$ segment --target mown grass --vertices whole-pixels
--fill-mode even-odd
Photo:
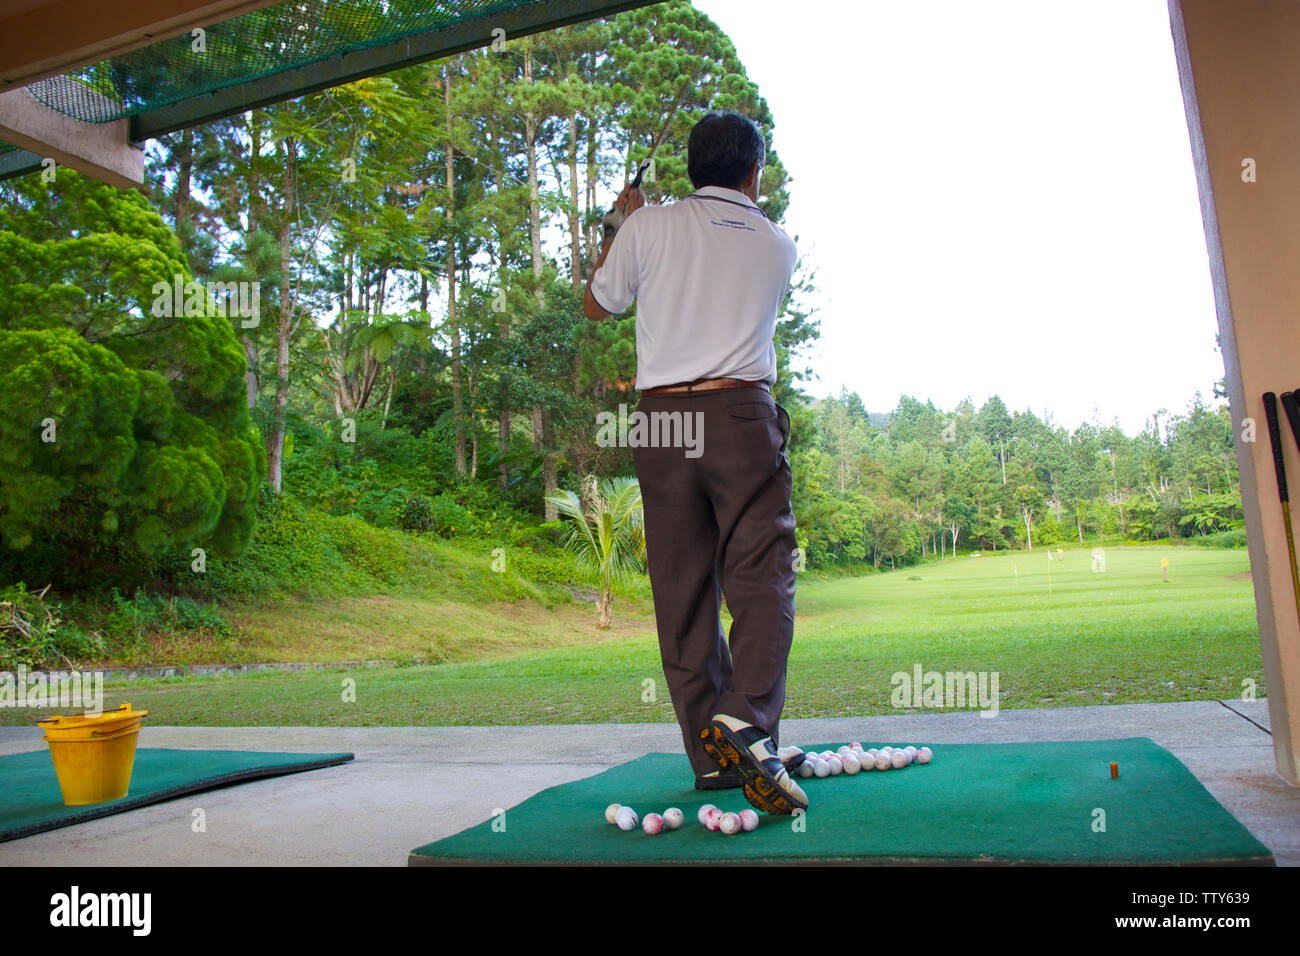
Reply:
[[[1046,550],[957,559],[857,578],[801,579],[785,716],[824,717],[901,712],[891,703],[892,676],[920,664],[925,671],[997,672],[1001,709],[1239,697],[1247,680],[1264,689],[1248,557],[1242,551],[1145,547],[1108,549],[1106,572],[1093,573],[1089,549],[1068,550],[1049,564]],[[671,721],[673,717],[658,656],[650,602],[625,599],[616,604],[614,629],[597,631],[593,606],[581,601],[548,607],[534,600],[485,601],[468,585],[464,601],[449,600],[446,590],[309,602],[293,601],[244,611],[245,649],[264,660],[435,659],[434,665],[108,683],[107,705],[126,700],[150,710],[153,724],[226,725],[485,725]],[[31,711],[4,710],[0,723],[26,723]],[[1170,581],[1161,581],[1160,557],[1170,558]],[[343,700],[352,685],[356,702]]]

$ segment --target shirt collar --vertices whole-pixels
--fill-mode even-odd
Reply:
[[[753,203],[746,194],[734,189],[712,185],[698,188],[695,193],[702,196],[712,196],[745,205],[761,212],[758,206]]]

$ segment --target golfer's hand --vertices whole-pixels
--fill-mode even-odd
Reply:
[[[616,200],[614,205],[627,216],[646,205],[646,199],[644,193],[638,188],[634,188],[629,185],[625,187]]]

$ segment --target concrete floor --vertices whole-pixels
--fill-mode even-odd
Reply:
[[[512,730],[494,727],[305,728],[251,727],[147,727],[140,740],[147,747],[355,753],[356,760],[342,766],[226,787],[1,844],[0,865],[253,865],[405,865],[410,850],[488,819],[495,808],[508,808],[547,787],[586,777],[649,752],[680,752],[681,740],[675,724],[529,726]],[[1300,789],[1290,787],[1275,771],[1266,702],[1207,701],[1004,711],[989,720],[977,712],[783,721],[782,743],[808,744],[857,739],[931,744],[1103,739],[1146,736],[1172,752],[1232,814],[1272,851],[1279,865],[1300,865]],[[0,755],[44,749],[39,728],[0,727]],[[190,828],[196,808],[205,811],[206,833]]]

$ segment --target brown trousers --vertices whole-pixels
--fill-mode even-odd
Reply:
[[[792,476],[786,449],[790,425],[788,415],[764,389],[739,388],[689,394],[643,395],[636,410],[646,414],[680,412],[702,425],[698,457],[689,457],[683,447],[634,447],[633,455],[643,501],[648,561],[663,668],[688,756],[697,775],[717,770],[698,737],[716,712],[750,721],[776,739],[785,697],[787,660],[793,637],[796,562],[795,519],[791,509]],[[722,595],[733,618],[729,639],[724,640],[720,617]]]

